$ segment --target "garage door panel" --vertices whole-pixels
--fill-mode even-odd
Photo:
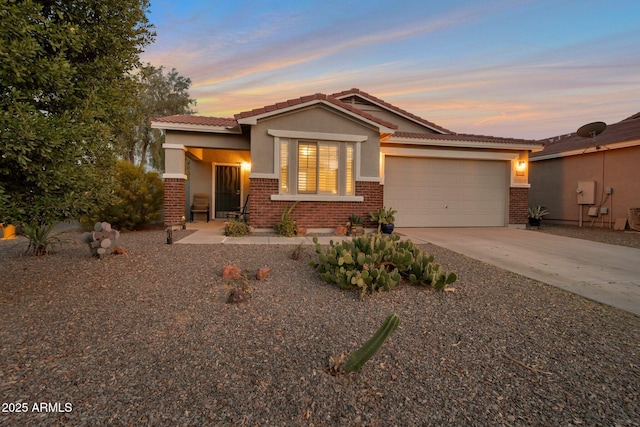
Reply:
[[[507,184],[508,176],[507,162],[498,161],[448,159],[393,157],[387,156],[385,162],[384,205],[398,210],[396,225],[400,227],[448,227],[471,226],[505,226]]]

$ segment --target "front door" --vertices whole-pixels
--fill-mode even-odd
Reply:
[[[241,197],[240,166],[220,166],[216,165],[215,170],[215,218],[226,218],[228,212],[239,211],[241,204]]]

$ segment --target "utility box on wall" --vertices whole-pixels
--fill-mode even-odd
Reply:
[[[596,185],[596,181],[578,181],[577,196],[577,203],[580,205],[590,205],[595,204]]]

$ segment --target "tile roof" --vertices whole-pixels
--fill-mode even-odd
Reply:
[[[640,113],[637,113],[619,122],[609,125],[600,135],[595,136],[595,142],[600,146],[616,143],[636,140],[640,140]],[[539,141],[545,144],[543,151],[532,154],[532,158],[571,151],[580,150],[585,150],[593,146],[594,142],[592,138],[579,137],[575,132],[570,134],[546,139]]]
[[[186,124],[208,126],[233,127],[237,125],[237,121],[232,118],[224,118],[212,117],[189,115],[174,115],[172,116],[160,117],[151,119],[152,121],[157,122],[180,124]]]
[[[324,101],[346,110],[374,122],[391,129],[397,129],[397,125],[377,117],[369,113],[363,111],[349,104],[343,102],[331,96],[325,95],[327,94],[317,93],[315,94],[296,98],[270,105],[265,106],[261,108],[251,110],[239,113],[234,116],[237,121],[246,118],[256,116],[299,105],[315,101]]]
[[[436,124],[422,118],[389,103],[368,93],[356,88],[352,88],[352,89],[333,94],[330,96],[340,99],[352,95],[358,95],[373,102],[381,105],[400,114],[444,133],[453,133],[453,132]]]
[[[480,135],[464,134],[444,134],[424,133],[402,132],[395,132],[391,138],[425,139],[449,141],[467,141],[493,143],[516,144],[534,144],[542,146],[543,145],[541,141],[510,138],[506,138]]]

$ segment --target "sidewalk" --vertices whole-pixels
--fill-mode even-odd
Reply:
[[[198,231],[177,241],[176,244],[229,244],[252,245],[314,245],[313,240],[313,236],[301,236],[289,237],[258,235],[245,236],[241,237],[230,237],[224,235],[224,222],[219,220],[206,223],[187,223],[187,230],[193,229]],[[318,236],[319,243],[323,245],[327,245],[332,241],[336,242],[345,239],[350,239],[350,236]]]

